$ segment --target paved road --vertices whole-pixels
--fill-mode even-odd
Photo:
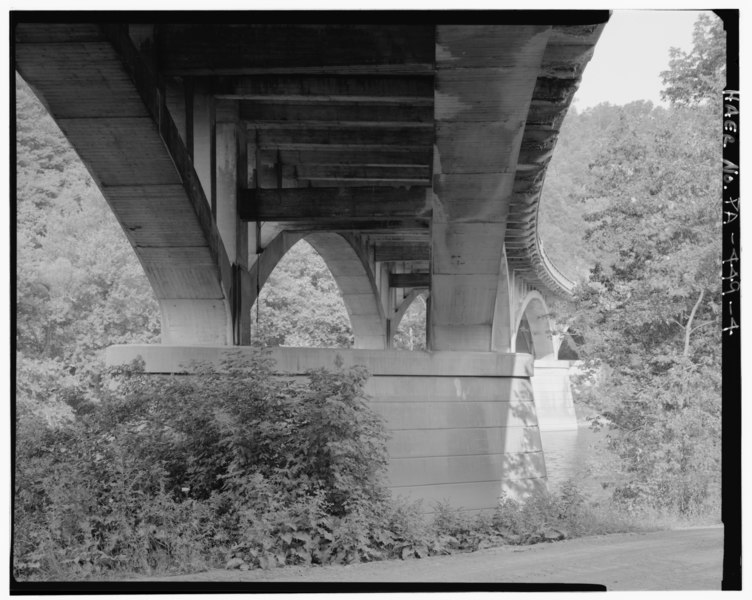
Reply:
[[[165,581],[249,582],[249,589],[253,587],[252,582],[418,582],[507,583],[592,583],[604,585],[610,590],[717,590],[721,588],[723,549],[723,530],[720,526],[679,530],[599,536],[521,547],[510,546],[483,550],[473,553],[404,561],[386,561],[346,566],[310,567],[291,567],[266,571],[216,570],[161,579]]]

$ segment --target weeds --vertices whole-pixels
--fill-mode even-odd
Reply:
[[[385,485],[386,435],[382,421],[370,409],[362,389],[367,374],[361,369],[312,372],[306,385],[273,377],[270,363],[259,355],[248,368],[227,362],[221,372],[207,370],[197,377],[148,377],[135,370],[120,370],[101,390],[101,403],[71,402],[76,418],[53,425],[27,412],[18,416],[13,554],[14,576],[19,580],[109,579],[116,573],[158,574],[215,568],[266,569],[289,565],[338,564],[397,558],[403,559],[470,551],[503,544],[527,544],[628,529],[628,524],[595,507],[573,484],[567,484],[557,493],[534,496],[522,505],[504,497],[496,510],[470,514],[439,503],[429,516],[421,504],[391,497]]]

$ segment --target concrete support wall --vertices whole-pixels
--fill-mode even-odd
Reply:
[[[569,370],[570,370],[569,361],[557,360],[541,360],[535,362],[532,384],[538,418],[539,426],[542,431],[576,430],[578,426],[570,385]]]
[[[484,352],[412,352],[367,350],[274,348],[271,352],[280,373],[298,375],[317,367],[336,368],[335,361],[339,355],[345,366],[364,364],[371,374],[366,390],[372,398],[374,409],[385,417],[391,436],[388,448],[390,456],[389,481],[394,494],[424,500],[424,510],[431,511],[436,502],[447,501],[455,507],[473,510],[493,508],[502,492],[519,499],[545,486],[546,474],[531,383],[532,361],[530,356]],[[145,359],[147,371],[158,373],[183,371],[193,361],[217,361],[230,354],[248,352],[244,349],[148,346],[113,346],[107,350],[107,364],[123,364],[139,356]]]

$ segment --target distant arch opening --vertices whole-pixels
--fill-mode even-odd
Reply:
[[[279,346],[301,347],[348,348],[353,346],[354,340],[351,323],[342,295],[334,278],[325,261],[307,241],[300,240],[281,258],[268,278],[251,310],[251,345],[262,347]]]
[[[516,330],[514,347],[516,352],[525,352],[531,354],[537,359],[553,359],[556,355],[554,350],[550,324],[548,314],[548,310],[542,297],[538,292],[531,292],[523,304]]]
[[[526,353],[535,356],[534,345],[530,325],[526,316],[524,314],[518,328],[515,344],[515,352],[520,353]]]
[[[412,298],[408,296],[403,302],[407,303],[399,312],[397,319],[397,327],[392,340],[392,348],[413,351],[427,350],[426,342],[427,304],[428,290],[423,291],[415,293]]]

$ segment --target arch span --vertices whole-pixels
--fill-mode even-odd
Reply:
[[[224,345],[233,343],[237,308],[233,267],[221,239],[208,202],[192,164],[191,159],[159,92],[158,79],[149,69],[122,28],[110,31],[95,24],[67,24],[65,37],[53,24],[20,24],[16,41],[16,68],[52,116],[89,171],[123,229],[145,271],[161,310],[161,340],[163,344]],[[113,90],[119,91],[118,101],[113,101]]]
[[[411,290],[407,296],[401,302],[392,319],[392,326],[395,332],[397,331],[406,313],[410,307],[419,296],[424,296],[427,298],[429,294],[428,290],[416,288]]]
[[[408,295],[403,299],[390,321],[388,334],[390,347],[410,350],[425,349],[426,345],[428,305],[429,290],[416,288],[410,291]],[[418,317],[417,323],[413,321],[417,326],[417,333],[411,326],[408,331],[400,329],[401,324],[410,311],[412,318]],[[410,310],[421,297],[421,304],[417,305],[415,311]]]
[[[533,348],[533,354],[536,359],[551,359],[556,357],[552,336],[550,335],[551,324],[548,316],[549,312],[544,298],[538,291],[533,290],[529,292],[522,302],[515,321],[514,336],[512,347],[516,348],[518,335],[524,318],[529,325]]]
[[[351,323],[354,339],[354,347],[362,349],[386,349],[386,319],[374,277],[366,259],[359,251],[356,245],[339,233],[329,232],[316,232],[308,235],[304,238],[324,260],[335,280],[342,295]]]

